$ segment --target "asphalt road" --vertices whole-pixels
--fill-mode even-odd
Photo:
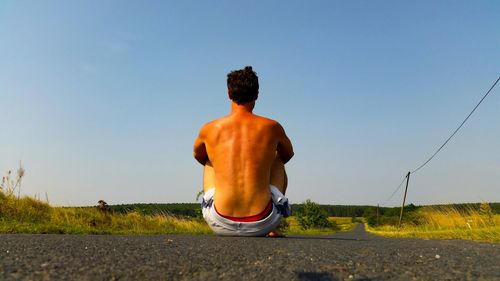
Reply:
[[[366,233],[361,225],[352,232],[323,237],[298,236],[285,238],[254,238],[220,237],[205,235],[119,235],[115,236],[83,235],[0,235],[0,280],[486,280],[500,280],[500,244],[452,240],[386,239]]]

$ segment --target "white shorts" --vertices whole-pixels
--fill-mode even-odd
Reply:
[[[265,236],[271,231],[277,228],[280,223],[282,217],[288,217],[291,213],[290,206],[286,197],[274,186],[270,184],[270,189],[272,197],[273,207],[272,212],[265,218],[261,220],[253,222],[238,222],[223,217],[215,211],[214,200],[215,188],[210,189],[204,193],[201,205],[204,219],[212,230],[218,235],[231,236]]]

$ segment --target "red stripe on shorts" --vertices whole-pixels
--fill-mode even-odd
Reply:
[[[256,215],[241,217],[236,217],[228,216],[220,214],[214,206],[216,212],[221,216],[227,219],[238,222],[253,222],[261,220],[265,218],[271,214],[273,209],[272,199],[264,210],[260,213]]]

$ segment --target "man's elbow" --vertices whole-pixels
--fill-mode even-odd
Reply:
[[[206,163],[208,159],[209,158],[205,155],[201,155],[195,152],[193,153],[194,157],[200,164],[204,166]]]
[[[284,164],[285,164],[290,161],[293,156],[294,156],[294,152],[292,151],[286,155],[281,156],[281,158]]]

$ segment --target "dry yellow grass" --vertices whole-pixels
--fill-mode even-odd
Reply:
[[[95,234],[156,234],[177,233],[208,234],[213,233],[202,219],[185,219],[167,215],[145,215],[135,212],[123,214],[119,213],[103,212],[96,208],[76,208],[52,207],[48,203],[29,197],[18,198],[12,194],[7,195],[0,191],[0,233],[82,233]],[[329,217],[330,221],[335,222],[338,228],[301,230],[295,217],[286,218],[288,226],[284,231],[289,234],[329,234],[339,231],[349,231],[354,225],[351,218]]]
[[[212,233],[204,221],[197,219],[185,219],[167,215],[144,215],[134,212],[124,214],[111,212],[94,208],[72,208],[52,207],[46,202],[29,197],[20,197],[21,182],[25,174],[24,168],[20,165],[15,180],[11,171],[7,172],[0,183],[0,233],[81,233],[104,234],[151,234],[174,233]]]
[[[391,237],[408,237],[429,238],[462,239],[483,241],[500,242],[500,215],[493,215],[488,205],[483,203],[480,210],[472,209],[460,210],[450,207],[431,207],[423,208],[417,211],[418,223],[414,224],[405,224],[400,228],[393,226],[367,227],[369,231],[381,235]]]
[[[96,208],[72,208],[52,207],[47,203],[28,197],[18,198],[13,195],[7,195],[0,191],[0,233],[80,233],[103,234],[155,234],[178,233],[193,233],[191,234],[212,233],[205,222],[199,219],[186,219],[165,215],[144,215],[134,212],[125,214],[105,212],[100,211]]]

